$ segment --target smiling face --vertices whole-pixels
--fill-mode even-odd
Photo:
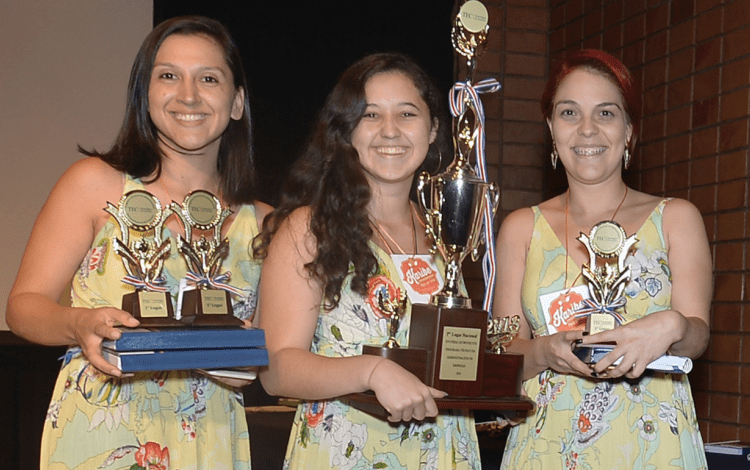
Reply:
[[[430,144],[435,140],[437,132],[437,121],[430,118],[430,110],[412,81],[403,73],[395,71],[374,74],[365,85],[366,107],[364,114],[352,133],[351,144],[356,149],[370,185],[381,183],[405,183],[410,185],[414,174],[425,158]]]
[[[615,175],[619,178],[623,153],[632,135],[632,127],[624,110],[623,100],[618,88],[606,77],[598,73],[579,68],[570,73],[560,85],[554,97],[552,113],[548,123],[556,147],[569,178],[592,183],[601,182]]]
[[[221,137],[231,119],[241,119],[243,111],[244,90],[234,88],[233,77],[220,48],[207,36],[173,34],[164,40],[158,50],[152,71],[149,87],[149,115],[156,128],[161,148],[167,155],[171,153],[188,154],[205,154],[217,157]]]

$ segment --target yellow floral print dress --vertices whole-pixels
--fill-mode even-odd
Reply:
[[[191,371],[142,372],[121,380],[99,373],[83,356],[79,347],[72,347],[66,353],[54,390],[43,432],[41,459],[41,469],[131,469],[250,469],[250,450],[247,426],[240,392]],[[71,295],[73,306],[89,308],[120,306],[122,295],[134,290],[120,280],[126,275],[121,258],[112,251],[113,238],[121,236],[117,222],[111,217],[99,233],[73,280]],[[255,308],[261,265],[252,259],[252,239],[259,232],[254,207],[249,205],[241,207],[229,230],[230,249],[221,271],[231,271],[230,284],[243,292],[244,296],[233,295],[234,314],[241,318],[250,318]],[[165,263],[164,273],[172,296],[176,297],[179,281],[185,276],[186,266],[172,238],[172,251]],[[124,192],[144,188],[138,180],[126,177]]]
[[[474,420],[467,412],[442,412],[435,420],[395,425],[358,410],[345,401],[332,400],[317,402],[305,402],[298,407],[290,437],[284,469],[338,469],[342,470],[387,469],[468,469],[477,470],[481,468]],[[376,301],[379,290],[393,299],[397,289],[404,289],[391,257],[371,243],[371,247],[378,260],[378,271],[369,281],[366,298],[352,292],[348,280],[344,284],[338,307],[328,312],[321,308],[311,348],[314,353],[330,357],[343,357],[360,355],[364,344],[381,345],[389,336],[387,314],[381,311]],[[410,321],[410,303],[396,335],[400,345],[407,346]],[[332,376],[330,380],[346,380]]]
[[[695,470],[707,467],[689,382],[686,375],[646,372],[639,380],[591,380],[577,376],[559,374],[547,370],[524,383],[525,393],[536,402],[536,408],[522,423],[511,430],[503,458],[502,469],[622,469]],[[636,251],[627,259],[634,276],[626,289],[627,303],[626,322],[671,307],[671,279],[662,225],[662,216],[667,200],[662,200],[637,233]],[[548,334],[539,296],[563,290],[567,252],[538,208],[534,206],[535,221],[528,254],[522,290],[523,311],[535,337]],[[576,279],[581,269],[569,258],[567,279]],[[579,277],[576,285],[584,284],[583,279]]]

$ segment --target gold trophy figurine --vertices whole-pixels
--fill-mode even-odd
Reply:
[[[424,365],[428,359],[428,351],[424,349],[401,348],[396,339],[396,336],[407,307],[408,298],[404,290],[398,289],[398,298],[394,299],[390,299],[382,292],[378,292],[378,304],[381,310],[388,315],[388,327],[389,337],[381,346],[367,345],[363,345],[363,354],[374,355],[393,360],[422,380],[426,380]]]
[[[114,238],[112,250],[122,258],[127,275],[122,281],[136,288],[134,292],[123,296],[122,309],[130,313],[140,321],[142,327],[172,327],[182,325],[175,318],[170,294],[164,285],[165,281],[162,274],[164,260],[169,256],[172,242],[168,239],[162,239],[163,224],[172,210],[168,208],[162,211],[160,200],[145,190],[133,190],[123,195],[117,207],[108,202],[105,210],[117,221],[123,238]]]
[[[631,277],[630,267],[625,265],[625,261],[631,248],[638,240],[635,235],[627,237],[623,228],[617,223],[613,221],[603,221],[594,226],[588,236],[582,232],[578,238],[585,246],[589,255],[589,263],[582,268],[582,274],[587,281],[590,298],[583,301],[584,305],[575,314],[576,318],[586,317],[586,332],[593,334],[615,328],[625,321],[619,311],[625,307],[626,301],[623,292]],[[607,259],[617,258],[617,263],[608,263]],[[597,264],[599,258],[603,260],[603,264]]]
[[[207,191],[199,190],[188,193],[181,206],[173,202],[171,206],[184,226],[185,237],[177,236],[178,248],[188,265],[187,279],[195,283],[196,289],[183,291],[180,313],[182,322],[195,326],[236,326],[244,324],[233,313],[230,292],[242,296],[242,292],[228,284],[232,273],[220,273],[222,261],[228,255],[229,249],[228,238],[221,239],[221,230],[224,222],[231,213],[230,209],[223,208],[219,199]],[[204,231],[197,240],[193,240],[193,230]]]

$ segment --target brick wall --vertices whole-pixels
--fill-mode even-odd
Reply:
[[[491,49],[479,65],[482,73],[499,77],[505,88],[494,98],[485,98],[488,112],[488,156],[493,176],[503,189],[499,221],[511,210],[538,202],[559,192],[560,172],[552,173],[548,160],[549,140],[537,105],[550,61],[569,51],[585,48],[601,48],[622,59],[643,84],[644,117],[639,147],[625,179],[635,188],[652,194],[685,198],[697,205],[704,217],[714,259],[715,291],[712,310],[710,346],[690,376],[704,440],[750,439],[750,306],[744,293],[750,288],[747,220],[748,201],[750,98],[750,0],[506,0],[484,2],[491,12]]]

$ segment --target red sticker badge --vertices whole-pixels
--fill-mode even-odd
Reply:
[[[429,295],[434,293],[441,287],[438,279],[437,272],[423,259],[416,257],[412,258],[408,258],[401,263],[400,267],[404,281],[416,292],[422,295]]]

